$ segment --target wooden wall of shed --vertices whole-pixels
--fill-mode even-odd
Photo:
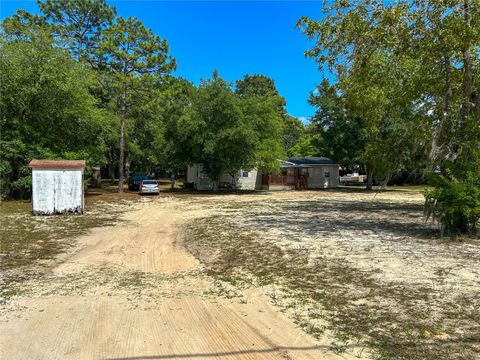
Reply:
[[[83,178],[83,170],[79,169],[65,169],[61,170],[55,169],[32,169],[32,209],[34,214],[43,214],[47,215],[51,214],[67,212],[83,213],[84,209]]]

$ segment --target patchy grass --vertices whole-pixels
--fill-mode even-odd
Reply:
[[[107,194],[93,197],[87,197],[86,211],[84,215],[65,214],[52,216],[32,216],[31,211],[31,203],[27,201],[11,201],[2,203],[0,209],[0,221],[1,225],[0,232],[0,270],[2,274],[0,281],[0,291],[4,301],[17,294],[15,288],[9,285],[13,282],[21,282],[31,278],[40,276],[44,271],[44,267],[59,254],[66,251],[75,244],[75,238],[93,228],[103,226],[111,226],[119,221],[119,216],[128,208],[130,195],[105,193]]]
[[[406,202],[354,199],[354,192],[347,191],[348,197],[340,199],[337,191],[298,199],[271,199],[267,201],[217,202],[209,204],[217,209],[215,215],[196,220],[185,227],[185,243],[188,249],[207,266],[209,273],[217,279],[241,287],[253,282],[249,276],[255,277],[254,285],[276,290],[269,293],[272,303],[279,307],[307,332],[319,339],[327,332],[333,336],[332,350],[340,354],[349,347],[366,348],[376,359],[477,359],[480,354],[480,299],[477,281],[462,280],[467,286],[463,290],[449,283],[450,270],[444,267],[436,268],[443,256],[451,257],[452,264],[457,265],[464,259],[466,268],[478,261],[478,251],[458,245],[452,246],[435,238],[436,230],[418,220],[421,211],[421,204],[408,198]],[[388,266],[388,258],[380,267],[372,266],[384,253],[403,258],[412,273],[404,276],[395,264]],[[426,267],[425,275],[416,269]],[[330,245],[325,239],[335,242]],[[230,298],[231,290],[225,294]],[[447,255],[453,251],[459,254]]]
[[[118,282],[117,287],[122,288],[139,288],[145,286],[146,286],[146,275],[144,272],[140,271],[132,271],[128,272],[123,272],[122,274],[123,276],[118,279]]]
[[[372,192],[395,191],[419,192],[424,192],[422,191],[433,189],[430,185],[423,184],[425,185],[402,185],[384,186],[386,187],[378,186],[373,186]],[[365,184],[361,184],[357,185],[340,185],[336,190],[348,190],[353,191],[366,192],[365,188]]]
[[[84,215],[65,214],[52,216],[31,216],[30,203],[7,203],[2,205],[0,212],[0,220],[3,225],[0,231],[1,240],[0,245],[0,254],[2,258],[0,269],[5,270],[30,264],[35,261],[52,259],[59,253],[72,245],[72,239],[95,227],[112,225],[118,221],[118,216],[126,209],[118,207],[98,204],[87,210]]]

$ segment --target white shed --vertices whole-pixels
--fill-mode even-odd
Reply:
[[[84,160],[32,160],[27,166],[32,169],[32,211],[34,215],[48,215],[67,212],[71,212],[81,214],[84,212],[84,196],[83,177],[84,169],[86,164]]]

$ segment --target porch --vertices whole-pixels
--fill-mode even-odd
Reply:
[[[262,174],[262,188],[268,190],[297,190],[308,189],[308,173],[301,173],[298,168],[290,168],[287,170],[287,174],[278,175],[272,174]]]

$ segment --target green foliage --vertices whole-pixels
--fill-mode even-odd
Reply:
[[[24,10],[19,10],[11,16],[12,17],[4,19],[1,25],[2,33],[4,40],[28,40],[38,31],[43,31],[44,35],[47,34],[51,36],[53,30],[42,16],[30,14]]]
[[[183,81],[173,82],[171,103],[165,115],[166,123],[165,134],[166,146],[172,165],[179,166],[195,163],[202,163],[206,174],[216,183],[223,173],[235,173],[240,169],[249,169],[256,167],[260,169],[270,170],[278,168],[278,159],[283,157],[283,150],[280,141],[283,129],[283,118],[277,107],[279,99],[277,95],[267,92],[245,91],[246,87],[233,93],[230,85],[217,74],[212,79],[203,81],[197,90],[190,83]]]
[[[89,85],[95,80],[92,72],[86,67],[73,61],[65,51],[58,47],[49,33],[41,29],[34,32],[26,28],[22,30],[25,37],[4,38],[0,44],[0,57],[2,92],[0,100],[0,125],[2,129],[0,136],[2,144],[0,150],[1,166],[1,196],[26,196],[29,192],[30,171],[25,167],[32,158],[74,158],[78,155],[90,160],[90,164],[105,164],[104,154],[105,148],[101,136],[104,126],[108,119],[108,115],[97,107],[97,100],[89,93]]]
[[[322,156],[325,154],[319,151],[320,147],[319,145],[321,142],[321,136],[315,131],[313,126],[309,126],[309,127],[305,129],[294,145],[288,150],[288,157],[297,157]]]
[[[235,93],[246,103],[246,115],[250,114],[253,117],[258,117],[257,121],[259,126],[258,131],[264,137],[259,142],[258,146],[264,149],[259,149],[257,163],[257,165],[265,170],[272,170],[278,168],[278,160],[289,154],[291,148],[296,144],[304,130],[303,124],[297,119],[287,114],[285,109],[286,103],[285,99],[280,95],[276,87],[274,80],[266,76],[258,74],[250,75],[246,74],[242,79],[236,81]],[[261,122],[269,124],[270,128],[262,128]],[[279,148],[278,138],[282,140]]]
[[[319,144],[319,150],[325,156],[331,157],[346,167],[351,168],[355,165],[361,165],[366,143],[366,131],[364,123],[361,118],[357,116],[349,115],[346,109],[345,98],[340,95],[337,87],[331,85],[325,78],[317,87],[316,92],[310,94],[309,103],[317,108],[316,114],[312,119],[313,126],[312,130],[321,136],[321,140]]]
[[[78,60],[83,59],[87,59],[92,60],[95,51],[98,46],[98,40],[102,31],[110,25],[116,15],[116,10],[108,5],[105,0],[49,0],[43,1],[37,0],[38,5],[43,14],[46,21],[53,25],[54,33]]]
[[[254,153],[254,164],[260,170],[270,171],[277,170],[279,166],[278,160],[285,156],[281,141],[284,132],[285,120],[285,114],[283,106],[283,98],[279,96],[271,79],[255,75],[250,78],[247,74],[242,81],[237,81],[237,85],[236,94],[239,95],[242,111],[245,117],[245,123],[252,127],[253,131],[252,145]],[[253,81],[247,89],[245,83],[246,79],[261,79],[271,86],[266,87],[259,86],[259,81]],[[270,90],[264,92],[265,88]]]
[[[252,97],[269,98],[273,99],[274,104],[280,114],[285,115],[285,107],[286,103],[284,98],[280,96],[278,91],[273,80],[266,76],[258,74],[251,75],[245,74],[242,80],[236,80],[236,86],[235,90],[236,94],[242,97]]]
[[[426,212],[427,218],[431,216],[439,221],[442,227],[442,231],[449,235],[456,235],[466,233],[472,234],[476,232],[478,228],[480,217],[480,124],[477,119],[471,118],[468,124],[472,125],[466,133],[471,137],[469,140],[470,147],[464,150],[455,161],[447,161],[442,169],[442,173],[432,174],[429,178],[430,184],[434,186],[434,189],[425,193],[426,203]]]
[[[394,172],[405,167],[404,160],[410,156],[411,149],[400,140],[394,151],[387,149],[399,135],[406,138],[423,135],[423,131],[415,131],[406,135],[405,130],[410,126],[405,126],[402,133],[397,125],[407,121],[421,119],[421,110],[414,104],[420,95],[416,82],[419,78],[416,63],[402,52],[396,52],[396,36],[403,39],[406,23],[403,15],[405,10],[403,2],[385,6],[378,1],[337,1],[324,8],[327,16],[320,21],[303,18],[297,24],[309,38],[316,39],[315,46],[305,54],[315,59],[321,67],[328,67],[336,73],[338,80],[337,86],[331,86],[325,81],[317,87],[318,95],[312,95],[310,101],[318,110],[315,119],[319,131],[323,133],[323,144],[328,155],[337,159],[347,166],[360,165],[368,170],[369,175],[376,174],[377,180],[385,180]],[[410,118],[405,117],[406,108]]]
[[[161,89],[167,102],[163,108],[164,132],[165,145],[162,150],[165,155],[167,169],[171,170],[183,168],[194,160],[192,156],[189,139],[191,138],[189,132],[184,128],[191,123],[187,121],[194,110],[192,109],[193,101],[197,94],[197,88],[191,83],[184,79],[179,78],[167,77],[163,83]]]
[[[453,207],[448,197],[458,196],[463,201],[462,188],[469,171],[466,166],[458,164],[470,149],[475,148],[479,135],[477,130],[480,117],[480,59],[478,51],[480,44],[480,7],[477,0],[431,0],[397,1],[387,2],[379,0],[338,0],[324,6],[325,16],[319,21],[302,16],[297,25],[316,44],[305,54],[317,61],[320,67],[332,70],[338,79],[337,88],[343,99],[343,107],[347,117],[359,117],[364,129],[364,145],[359,158],[369,171],[375,173],[378,180],[387,180],[396,170],[405,169],[427,174],[437,167],[444,173],[455,167],[455,178],[444,177],[445,182],[435,181],[438,191],[429,195],[428,202],[434,197]],[[457,224],[460,232],[467,229],[445,207],[443,212],[449,216],[439,216],[450,232]],[[455,214],[461,214],[460,207],[456,207]],[[465,223],[471,222],[465,217]]]
[[[463,181],[455,178],[439,175],[432,175],[429,182],[436,188],[425,193],[426,201],[426,211],[427,219],[431,216],[439,220],[442,225],[442,232],[451,235],[456,235],[464,233],[473,233],[476,231],[480,217],[480,182]]]
[[[297,156],[308,156],[306,155],[298,155],[299,152],[302,152],[303,146],[299,144],[300,142],[304,143],[307,137],[305,131],[305,127],[300,120],[290,115],[286,115],[284,123],[284,127],[282,137],[282,143],[284,151],[288,157]]]
[[[255,131],[251,123],[247,122],[241,108],[240,101],[234,94],[229,85],[220,76],[214,79],[202,81],[201,85],[194,96],[192,105],[182,119],[182,127],[177,129],[179,133],[177,139],[184,140],[179,145],[187,149],[189,154],[188,161],[192,163],[203,163],[205,173],[216,183],[223,172],[237,171],[241,168],[250,168],[254,166],[255,156]]]
[[[137,104],[143,108],[148,101],[156,101],[147,93],[155,87],[155,82],[165,75],[174,70],[176,66],[175,61],[169,54],[169,48],[166,40],[162,39],[144,26],[137,18],[130,17],[126,19],[119,17],[112,25],[103,32],[99,47],[99,58],[103,60],[103,65],[110,73],[113,79],[111,91],[115,94],[114,97],[117,101],[120,127],[118,163],[119,173],[119,192],[123,191],[125,164],[125,134],[128,118]],[[135,148],[135,143],[130,141],[130,148],[133,153],[139,154],[141,150]],[[154,144],[159,145],[159,135],[157,131]],[[141,114],[143,109],[137,111]]]
[[[143,75],[149,75],[153,77],[167,74],[176,68],[175,60],[169,54],[169,47],[165,39],[161,38],[143,25],[137,18],[131,17],[126,18],[118,17],[112,25],[103,31],[99,50],[103,55],[103,60],[108,69],[115,73],[122,86],[129,87],[139,83],[139,77]]]
[[[273,169],[279,166],[277,159],[284,157],[284,151],[294,144],[299,135],[294,130],[290,135],[285,129],[287,123],[295,123],[286,115],[285,101],[278,93],[273,80],[261,75],[247,75],[237,82],[235,92],[214,71],[214,79],[203,83],[197,90],[190,82],[167,75],[176,68],[174,59],[170,56],[167,42],[148,29],[137,19],[116,17],[116,10],[104,0],[38,0],[40,14],[34,15],[22,10],[2,22],[1,45],[1,67],[2,96],[0,103],[2,132],[1,136],[0,181],[3,196],[28,196],[30,171],[25,167],[32,158],[87,159],[87,177],[91,166],[105,165],[112,180],[118,171],[119,189],[123,189],[124,171],[159,172],[181,168],[192,162],[204,162],[213,179],[221,172],[230,172],[248,168]],[[289,137],[283,148],[280,139]]]

